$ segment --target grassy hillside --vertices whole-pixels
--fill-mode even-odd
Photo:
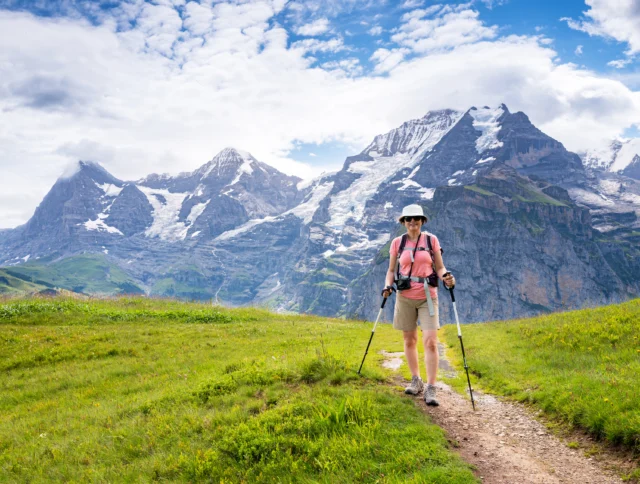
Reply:
[[[4,268],[3,271],[15,277],[35,284],[61,288],[79,293],[108,295],[121,294],[139,294],[143,293],[142,289],[136,285],[135,281],[116,265],[109,262],[106,257],[101,254],[88,254],[84,255],[74,256],[49,264],[29,263],[9,268]]]
[[[14,296],[38,293],[43,290],[47,289],[47,286],[32,282],[28,278],[27,280],[15,276],[3,269],[0,269],[0,296]]]
[[[468,364],[482,386],[494,392],[536,405],[555,418],[586,430],[599,438],[640,452],[640,299],[628,303],[599,308],[549,315],[536,318],[486,324],[463,326],[463,336]],[[459,348],[455,326],[447,326],[444,331],[445,339],[449,345]],[[459,355],[459,351],[452,351],[452,355]]]
[[[477,482],[467,466],[449,451],[441,430],[432,425],[411,399],[384,383],[386,376],[379,366],[378,349],[401,350],[401,337],[387,325],[378,328],[361,378],[355,375],[371,331],[371,324],[300,316],[282,316],[255,309],[225,310],[209,306],[145,299],[122,299],[112,301],[18,300],[0,306],[0,479],[12,482],[147,482],[152,480],[222,482]]]

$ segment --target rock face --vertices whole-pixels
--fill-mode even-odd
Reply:
[[[196,171],[175,176],[153,175],[136,182],[121,182],[95,164],[81,162],[76,174],[57,182],[27,225],[0,234],[0,264],[9,265],[45,258],[47,264],[83,252],[101,253],[148,293],[195,299],[209,299],[230,304],[263,304],[279,310],[306,312],[328,316],[375,317],[388,264],[389,241],[402,232],[396,218],[405,204],[421,203],[429,215],[427,230],[437,235],[445,249],[444,261],[458,279],[459,311],[463,323],[506,318],[623,300],[640,294],[639,230],[640,184],[629,175],[639,163],[628,163],[620,172],[594,167],[533,126],[524,113],[512,113],[503,105],[496,108],[472,108],[465,112],[450,110],[435,111],[376,137],[360,154],[347,158],[341,171],[304,185],[241,151],[227,148]],[[448,295],[441,289],[443,323],[450,320]],[[394,306],[388,303],[385,315],[390,320]]]

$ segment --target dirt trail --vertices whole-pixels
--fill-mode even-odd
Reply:
[[[493,396],[474,391],[477,411],[473,411],[470,400],[466,399],[442,382],[437,382],[439,407],[427,407],[421,397],[412,397],[431,418],[438,425],[446,431],[449,441],[464,460],[476,467],[475,474],[485,483],[497,484],[530,483],[552,484],[557,483],[622,483],[614,472],[605,469],[600,459],[585,456],[584,449],[571,449],[564,440],[548,432],[546,427],[536,419],[534,414],[523,405],[501,401]],[[384,353],[386,361],[384,366],[389,367],[394,359],[393,369],[399,368],[398,362],[405,362],[402,353]],[[441,373],[453,371],[441,355]],[[398,375],[395,380],[398,385],[403,386],[407,383]]]

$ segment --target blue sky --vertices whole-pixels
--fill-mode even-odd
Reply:
[[[78,0],[0,0],[0,170],[0,228],[23,224],[66,166],[82,158],[99,162],[120,179],[136,179],[153,172],[177,173],[198,168],[226,146],[235,146],[288,173],[307,178],[340,168],[345,157],[361,151],[374,137],[432,109],[507,104],[512,111],[524,111],[538,127],[575,151],[600,147],[616,136],[638,136],[640,119],[640,3],[636,0],[478,0],[470,2],[419,0],[386,1],[374,0],[135,0],[102,2]]]

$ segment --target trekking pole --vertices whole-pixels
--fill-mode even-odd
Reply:
[[[366,348],[364,356],[357,374],[360,375],[360,373],[366,357],[368,353],[369,348],[375,332],[376,327],[381,316],[385,305],[387,300],[387,297],[383,297],[383,300],[378,314],[373,328],[371,334],[368,344]]]
[[[453,308],[457,326],[458,337],[460,342],[463,358],[464,367],[466,372],[468,383],[471,399],[473,409],[475,412],[475,405],[470,381],[469,372],[462,337],[460,324],[455,301],[454,286],[446,288],[449,290],[453,306]],[[446,276],[450,274],[449,271],[442,276]]]

